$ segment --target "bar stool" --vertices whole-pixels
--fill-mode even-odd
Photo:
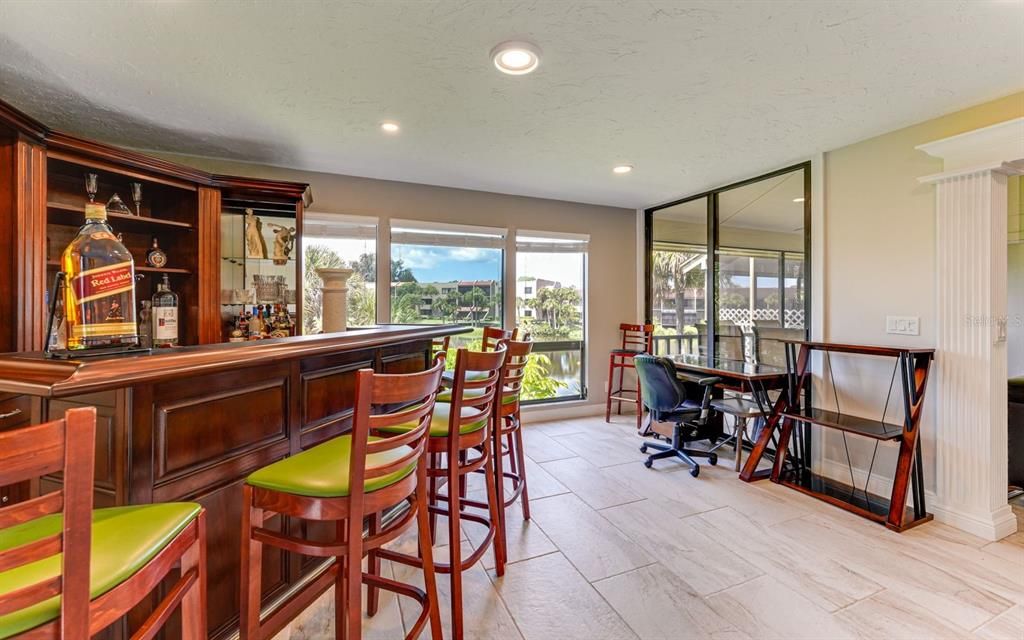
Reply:
[[[744,439],[753,442],[746,430],[750,419],[759,419],[764,418],[764,414],[756,402],[742,397],[731,397],[712,400],[711,405],[712,409],[722,414],[733,416],[735,422],[733,434],[710,449],[712,451],[732,441],[734,445],[735,457],[735,470],[740,471]]]
[[[423,608],[406,638],[417,638],[429,619],[433,639],[442,638],[428,526],[426,447],[443,360],[424,372],[408,374],[379,374],[367,368],[357,371],[352,431],[251,473],[245,484],[242,529],[240,639],[259,640],[272,637],[334,583],[336,637],[357,640],[361,637],[361,584],[367,584],[372,595],[378,587],[415,599]],[[308,556],[335,558],[331,568],[285,602],[261,622],[260,613],[263,544]],[[361,572],[362,556],[395,539],[416,522],[426,590]],[[278,514],[292,518],[336,522],[336,540],[325,542],[303,539],[264,528],[265,521]],[[368,538],[363,537],[364,517],[379,525],[379,512],[404,502],[409,508],[399,519],[385,527],[372,527]],[[381,438],[384,429],[397,424],[411,425],[400,434]],[[376,407],[402,406],[394,412],[373,414]]]
[[[506,341],[508,352],[502,372],[503,392],[498,410],[497,427],[495,431],[495,470],[498,478],[497,487],[499,501],[505,507],[500,510],[500,540],[496,546],[495,567],[498,576],[503,575],[507,557],[505,508],[512,506],[517,499],[521,499],[521,507],[524,520],[530,520],[529,502],[525,464],[525,451],[521,428],[521,392],[527,364],[534,345],[533,341]],[[512,491],[506,498],[504,481],[508,477],[512,482]],[[503,459],[506,454],[509,458],[509,471],[505,471]]]
[[[481,351],[493,351],[502,340],[515,340],[518,334],[518,326],[510,330],[506,330],[496,327],[485,326],[483,329]]]
[[[0,486],[63,471],[63,488],[0,509],[0,638],[77,640],[92,637],[129,612],[163,582],[177,564],[181,575],[132,638],[153,638],[177,609],[181,611],[181,637],[185,640],[206,639],[206,597],[205,510],[197,503],[170,503],[93,509],[93,494],[96,411],[93,407],[69,409],[63,419],[0,433]]]
[[[446,356],[449,348],[451,335],[445,335],[445,336],[432,339],[432,358],[435,362],[440,354],[444,354]]]
[[[449,557],[447,563],[434,563],[436,572],[449,574],[451,581],[452,638],[461,639],[464,635],[462,573],[477,563],[497,537],[501,510],[497,495],[491,440],[495,399],[501,384],[502,365],[506,357],[506,347],[499,343],[492,352],[475,352],[460,348],[457,353],[452,390],[439,393],[427,446],[430,453],[428,477],[446,480],[447,493],[443,495],[437,493],[436,485],[432,484],[430,513],[432,522],[438,514],[447,516],[449,528]],[[483,525],[487,530],[484,540],[466,558],[462,558],[460,527],[463,520]],[[484,473],[486,480],[486,502],[470,500],[465,497],[465,476],[476,471]],[[423,562],[420,558],[381,548],[371,556],[370,572],[379,571],[377,564],[379,558],[419,567]],[[403,433],[407,426],[400,423],[383,429],[395,433]],[[466,511],[467,507],[487,511],[487,516]]]
[[[618,326],[622,337],[620,348],[611,351],[609,360],[608,393],[606,404],[606,422],[610,421],[612,401],[617,401],[617,413],[621,416],[623,400],[635,403],[636,409],[637,430],[640,430],[643,413],[643,408],[639,378],[637,380],[635,389],[624,388],[624,369],[634,369],[633,356],[644,353],[653,353],[653,344],[654,324],[633,324],[623,323]],[[614,377],[617,370],[619,375],[618,387],[614,387]]]

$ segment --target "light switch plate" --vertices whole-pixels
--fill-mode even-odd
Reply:
[[[886,316],[886,333],[890,334],[905,335],[911,335],[915,336],[920,335],[920,318],[916,316]]]

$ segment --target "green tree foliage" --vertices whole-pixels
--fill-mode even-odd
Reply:
[[[549,357],[543,354],[533,353],[529,357],[524,373],[522,388],[522,398],[525,400],[554,398],[559,389],[567,387],[566,384],[550,376],[550,370],[551,362]]]
[[[376,258],[375,254],[367,253],[362,253],[358,259],[350,262],[348,267],[354,270],[356,275],[360,276],[364,282],[371,283],[375,283],[376,279]]]
[[[706,285],[706,272],[704,267],[699,265],[699,260],[704,254],[678,251],[653,251],[653,276],[652,281],[655,288],[654,295],[658,298],[674,298],[677,322],[681,322],[685,315],[685,289],[703,289]]]
[[[403,259],[391,260],[391,282],[415,282],[417,281],[410,267],[405,267]]]

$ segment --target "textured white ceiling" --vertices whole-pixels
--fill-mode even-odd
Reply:
[[[1019,90],[1024,84],[1024,4],[1016,1],[788,2],[566,2],[231,2],[24,2],[0,0],[0,97],[56,128],[118,144],[339,173],[631,207],[645,206],[763,172],[829,149]],[[540,68],[526,77],[499,75],[487,57],[493,45],[512,38],[533,41],[544,51]],[[387,138],[377,128],[384,118],[401,122],[402,134]],[[614,176],[609,168],[623,161],[637,166],[632,175]]]

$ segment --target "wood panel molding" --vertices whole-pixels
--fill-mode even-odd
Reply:
[[[198,275],[198,300],[199,344],[213,344],[223,341],[221,326],[222,322],[220,305],[221,219],[221,191],[201,186],[199,190],[198,229],[199,239],[199,249],[198,263],[203,266]]]

